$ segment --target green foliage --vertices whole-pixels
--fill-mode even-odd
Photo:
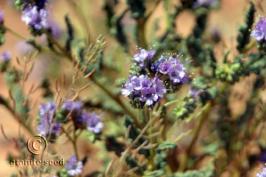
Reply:
[[[192,96],[188,96],[184,98],[176,107],[173,112],[174,112],[175,117],[178,119],[184,119],[190,115],[192,113],[193,113],[196,108],[196,102],[195,98],[191,97]]]
[[[255,8],[254,4],[251,2],[250,1],[250,5],[248,10],[246,14],[245,20],[245,24],[240,27],[239,32],[237,38],[237,49],[239,52],[243,52],[243,49],[244,51],[246,45],[249,43],[250,39],[250,34],[252,26],[254,22],[256,9]]]
[[[157,149],[158,150],[162,151],[166,150],[173,149],[176,147],[176,144],[171,142],[165,141],[161,143],[160,143]]]
[[[145,4],[145,0],[127,0],[127,3],[132,14],[132,17],[136,19],[144,18],[146,9]]]

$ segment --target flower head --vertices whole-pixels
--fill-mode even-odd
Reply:
[[[133,59],[138,65],[139,66],[142,68],[146,66],[151,60],[154,56],[156,52],[154,51],[156,50],[149,50],[141,49],[134,55]]]
[[[259,173],[257,173],[256,177],[266,177],[266,168],[263,168],[261,172]]]
[[[60,132],[61,128],[61,125],[55,121],[54,117],[56,112],[56,105],[52,102],[48,102],[50,103],[42,104],[40,107],[39,112],[40,120],[37,129],[40,135],[47,137],[51,135],[53,135],[58,136]]]
[[[152,70],[159,73],[163,75],[167,75],[170,81],[174,84],[179,84],[186,83],[188,79],[185,68],[178,58],[176,57],[171,57],[167,58],[163,56],[152,66]]]
[[[38,7],[36,6],[30,6],[26,8],[25,8],[22,13],[22,21],[23,21],[34,30],[41,31],[39,30],[46,29],[48,27],[48,23],[47,20],[48,14],[46,10],[44,9],[38,9]]]
[[[133,76],[129,77],[129,80],[125,83],[123,88],[122,89],[122,94],[129,97],[134,101],[141,102],[139,103],[146,104],[147,106],[151,106],[157,102],[163,97],[166,92],[166,89],[163,83],[160,79],[156,77],[152,79],[145,75],[142,75],[138,76]]]
[[[252,30],[251,35],[253,37],[258,41],[260,42],[265,41],[266,41],[266,17],[261,17],[257,23],[254,29]]]
[[[65,166],[65,170],[66,169],[69,176],[76,176],[82,173],[83,165],[81,161],[78,161],[77,157],[73,155],[67,162]]]
[[[11,57],[11,53],[7,51],[5,51],[0,55],[0,59],[2,62],[6,62],[10,61]]]

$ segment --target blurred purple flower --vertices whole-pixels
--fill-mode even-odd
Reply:
[[[261,172],[257,173],[256,177],[266,177],[266,168],[263,168]]]
[[[154,71],[168,76],[171,82],[173,82],[173,84],[182,84],[187,82],[188,81],[188,77],[186,73],[185,67],[183,65],[177,57],[171,57],[167,58],[163,56],[154,64],[153,63],[152,70]]]
[[[194,98],[198,97],[202,91],[198,89],[192,88],[190,88],[189,93],[189,95],[193,97]]]
[[[221,32],[219,28],[217,27],[216,27],[212,29],[211,32],[211,39],[215,42],[217,43],[221,41],[222,37],[221,36]]]
[[[155,50],[151,50],[139,49],[138,53],[135,54],[133,58],[136,63],[142,68],[146,66],[146,65],[154,56],[156,52]]]
[[[47,21],[48,14],[47,10],[43,9],[38,9],[38,7],[36,6],[29,7],[25,8],[22,13],[22,21],[24,21],[27,25],[31,27],[35,30],[39,30],[46,29],[48,26],[48,19]]]
[[[2,62],[6,62],[10,61],[11,57],[11,53],[8,51],[4,51],[0,56],[0,59]]]
[[[48,22],[48,27],[50,30],[52,36],[57,39],[61,37],[62,33],[62,30],[58,24],[59,23],[57,23],[51,19],[49,19]]]
[[[80,113],[81,112],[83,107],[83,103],[79,101],[75,101],[67,100],[69,101],[65,101],[62,106],[62,110],[64,111],[76,113]]]
[[[81,161],[78,161],[77,157],[74,155],[72,156],[71,156],[69,160],[67,162],[65,166],[65,170],[66,169],[69,176],[76,176],[82,173],[83,165]]]
[[[40,120],[38,125],[37,130],[38,131],[40,135],[47,137],[51,135],[53,135],[58,136],[60,132],[61,128],[61,126],[60,124],[55,122],[54,119],[54,118],[56,111],[56,106],[53,102],[49,102],[45,104],[43,104],[41,105],[39,111]]]
[[[154,104],[160,100],[164,95],[166,93],[166,89],[163,83],[160,79],[156,77],[152,79],[145,75],[141,75],[139,76],[131,76],[125,84],[122,89],[122,94],[129,97],[133,100],[136,100],[141,102],[149,106],[153,105]]]
[[[0,11],[0,24],[3,24],[4,22],[4,13],[1,9]]]
[[[259,156],[259,159],[258,160],[262,162],[266,163],[266,150],[264,149],[263,149]]]
[[[251,35],[253,37],[258,41],[260,42],[262,41],[266,41],[266,17],[261,17],[257,23],[254,29],[252,30]]]
[[[100,119],[99,115],[98,115],[95,113],[88,113],[87,116],[88,116],[87,119],[87,129],[93,132],[94,133],[100,133],[103,128],[103,124]]]
[[[103,124],[99,116],[95,113],[88,113],[84,111],[82,113],[78,115],[74,118],[75,124],[76,127],[81,128],[86,128],[90,131],[97,134],[100,133],[103,128]]]

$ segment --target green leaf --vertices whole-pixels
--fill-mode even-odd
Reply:
[[[171,142],[165,141],[159,145],[157,149],[160,150],[165,150],[174,149],[176,146],[176,144]]]
[[[162,170],[157,170],[153,171],[145,171],[143,177],[161,177],[166,173]]]

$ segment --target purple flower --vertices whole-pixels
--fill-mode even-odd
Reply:
[[[210,7],[211,6],[215,6],[215,5],[217,2],[217,0],[197,0],[195,3],[195,5],[196,7],[201,6],[205,6]]]
[[[266,41],[266,17],[261,17],[257,23],[255,27],[251,33],[251,36],[255,38],[256,40],[260,42],[262,41]]]
[[[190,88],[189,93],[190,96],[194,98],[198,97],[201,93],[203,91],[195,88]]]
[[[4,22],[4,15],[3,11],[0,10],[0,24],[3,24]]]
[[[39,8],[37,9],[41,9],[45,8],[45,6],[47,2],[47,0],[33,0],[35,1],[31,0],[22,0],[21,4],[22,2],[22,5],[23,9],[24,8],[32,6],[35,6]]]
[[[53,135],[58,136],[60,132],[61,128],[61,126],[59,123],[55,122],[54,118],[56,110],[56,105],[52,102],[48,102],[50,103],[42,104],[40,107],[39,112],[40,120],[37,129],[40,135],[47,137],[51,135]]]
[[[263,168],[261,172],[257,173],[256,177],[266,177],[266,168]]]
[[[103,124],[99,116],[95,113],[88,113],[84,111],[80,114],[81,115],[76,116],[74,120],[75,122],[75,126],[81,128],[86,128],[90,131],[97,134],[100,133],[103,128]]]
[[[139,52],[135,54],[133,58],[136,63],[142,68],[146,66],[146,65],[154,56],[156,52],[155,50],[149,50],[141,49],[138,51]]]
[[[129,97],[133,100],[138,101],[147,105],[147,106],[151,106],[157,102],[163,97],[166,92],[166,89],[163,83],[160,79],[156,77],[152,79],[145,75],[141,75],[139,76],[133,76],[129,77],[129,80],[125,83],[123,88],[122,89],[122,94]]]
[[[67,100],[69,101],[65,101],[62,106],[62,110],[64,111],[76,113],[80,113],[83,107],[83,103],[79,101],[75,101]]]
[[[36,6],[30,6],[26,8],[25,8],[22,13],[22,21],[24,21],[24,22],[35,30],[39,30],[37,31],[44,29],[48,27],[48,19],[47,21],[48,14],[46,10],[44,9],[38,9],[38,7]]]
[[[166,75],[168,76],[171,82],[173,82],[173,84],[179,84],[186,83],[188,79],[185,68],[178,58],[177,57],[173,57],[165,58],[167,57],[162,57],[152,66],[152,70],[161,74]]]
[[[0,55],[0,59],[2,62],[6,62],[10,61],[11,57],[11,53],[7,51],[5,51]]]
[[[49,19],[48,22],[48,27],[50,30],[52,36],[57,39],[61,37],[62,33],[62,31],[58,24],[54,21],[51,19]]]
[[[266,161],[266,150],[265,149],[263,150],[262,151],[259,156],[259,159],[258,160],[265,163]]]
[[[78,161],[77,157],[74,155],[72,156],[71,156],[69,160],[67,162],[65,166],[65,170],[66,169],[69,176],[76,176],[82,173],[83,166],[82,161]]]
[[[103,124],[100,119],[99,115],[98,115],[95,113],[88,113],[87,124],[87,129],[93,132],[94,133],[100,133],[103,127]]]

